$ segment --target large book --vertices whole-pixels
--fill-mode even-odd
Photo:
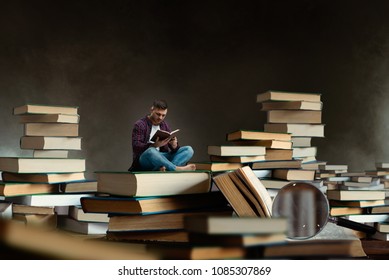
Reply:
[[[266,148],[261,146],[241,146],[233,145],[229,146],[225,145],[223,146],[208,146],[208,154],[210,155],[223,156],[250,156],[265,155],[266,153]]]
[[[287,232],[288,224],[286,218],[270,218],[248,217],[234,217],[207,215],[191,215],[184,218],[184,225],[186,230],[190,232],[225,235],[230,234],[260,234],[283,233]]]
[[[37,194],[41,194],[58,193],[59,191],[59,186],[58,184],[36,183],[19,183],[1,182],[0,180],[0,195],[6,197],[13,196],[26,195]]]
[[[277,133],[269,132],[254,130],[239,130],[227,134],[226,139],[227,141],[242,140],[271,140],[290,141],[291,139],[291,134],[285,133]]]
[[[360,190],[362,191],[354,190],[328,190],[327,193],[327,198],[329,199],[346,201],[355,200],[378,200],[385,199],[385,192],[379,190],[375,191],[371,190]]]
[[[75,137],[79,136],[79,124],[70,123],[25,123],[24,126],[24,136],[52,136]]]
[[[110,232],[121,231],[151,231],[174,230],[184,230],[184,218],[188,216],[202,214],[207,214],[227,216],[232,216],[232,209],[226,207],[222,207],[224,208],[217,209],[198,211],[184,211],[168,213],[148,215],[114,215],[110,217],[108,225],[108,229]]]
[[[166,195],[185,194],[202,193],[210,191],[211,181],[211,177],[210,172],[204,171],[184,171],[180,172],[176,171],[167,172],[96,172],[99,192],[113,195],[132,196],[153,196]]]
[[[122,214],[145,214],[167,213],[177,211],[184,211],[205,209],[218,208],[227,206],[227,202],[222,193],[216,191],[214,192],[210,192],[194,194],[180,195],[164,196],[160,197],[156,196],[142,197],[126,197],[104,196],[94,196],[81,198],[81,206],[86,213],[99,213]]]
[[[193,162],[196,166],[196,170],[205,170],[213,172],[218,172],[225,171],[234,170],[243,166],[243,164],[241,163],[221,162],[215,162],[210,161],[206,162]]]
[[[261,102],[261,110],[263,111],[276,110],[322,110],[323,104],[322,102],[302,101],[278,101],[276,102],[270,101],[268,102]]]
[[[319,93],[305,93],[293,92],[275,91],[271,90],[263,93],[258,94],[257,97],[257,102],[260,103],[266,101],[303,101],[320,102],[321,100],[321,94]]]
[[[59,183],[76,181],[85,180],[85,172],[65,173],[23,173],[3,172],[2,175],[3,181],[8,182],[23,182],[30,183],[28,182],[35,183],[48,183],[52,184]]]
[[[324,137],[324,124],[300,124],[280,123],[265,123],[264,126],[265,131],[269,132],[280,133],[289,133],[296,137],[298,136],[303,137]]]
[[[32,114],[20,115],[18,120],[22,123],[79,123],[80,117],[79,115],[75,114],[60,114],[56,113],[58,114]]]
[[[322,111],[295,110],[272,110],[267,112],[267,119],[268,123],[287,123],[304,124],[302,123],[309,124],[321,124],[322,122]]]
[[[179,131],[179,129],[177,129],[173,131],[169,132],[164,130],[159,130],[161,129],[157,130],[155,134],[154,134],[150,140],[151,141],[155,142],[157,139],[158,137],[160,141],[168,138],[170,139],[176,136]]]
[[[51,150],[81,150],[81,143],[82,137],[59,137],[37,136],[25,136],[20,138],[20,147],[23,149]]]
[[[39,158],[17,157],[0,157],[0,170],[8,172],[21,173],[48,173],[85,172],[85,159],[56,158]]]
[[[22,204],[32,206],[64,206],[79,205],[81,204],[80,199],[85,196],[91,196],[91,194],[43,194],[41,195],[29,195],[19,196],[7,197],[7,200],[17,204]]]
[[[20,106],[14,108],[13,110],[13,114],[15,115],[28,114],[73,114],[73,115],[78,113],[78,107],[68,106],[57,106],[33,104],[28,104]]]

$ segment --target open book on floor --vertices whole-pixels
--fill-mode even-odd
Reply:
[[[235,211],[238,216],[250,216],[271,217],[272,201],[271,196],[252,170],[248,165],[231,172],[225,173],[215,176],[213,179],[216,185],[225,196]]]

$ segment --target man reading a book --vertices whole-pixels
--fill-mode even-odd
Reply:
[[[164,120],[167,114],[168,108],[166,101],[162,100],[155,100],[150,110],[150,114],[136,121],[132,131],[133,162],[128,171],[186,171],[195,170],[195,164],[187,164],[192,157],[194,152],[191,146],[180,146],[176,137],[170,137],[163,139],[158,138],[154,141],[150,141],[157,130],[163,130],[168,132],[172,132],[166,121]]]

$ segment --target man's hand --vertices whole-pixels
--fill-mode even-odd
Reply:
[[[178,144],[178,142],[177,137],[174,137],[170,139],[169,143],[171,147],[173,150],[177,148]]]
[[[167,145],[171,139],[167,138],[163,140],[159,140],[159,137],[157,137],[157,138],[153,145],[151,146],[158,148],[156,147],[161,147]]]

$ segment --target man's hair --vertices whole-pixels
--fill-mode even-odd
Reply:
[[[167,102],[164,100],[158,99],[160,100],[154,100],[153,105],[152,104],[153,108],[157,109],[161,109],[164,110],[168,108]]]

